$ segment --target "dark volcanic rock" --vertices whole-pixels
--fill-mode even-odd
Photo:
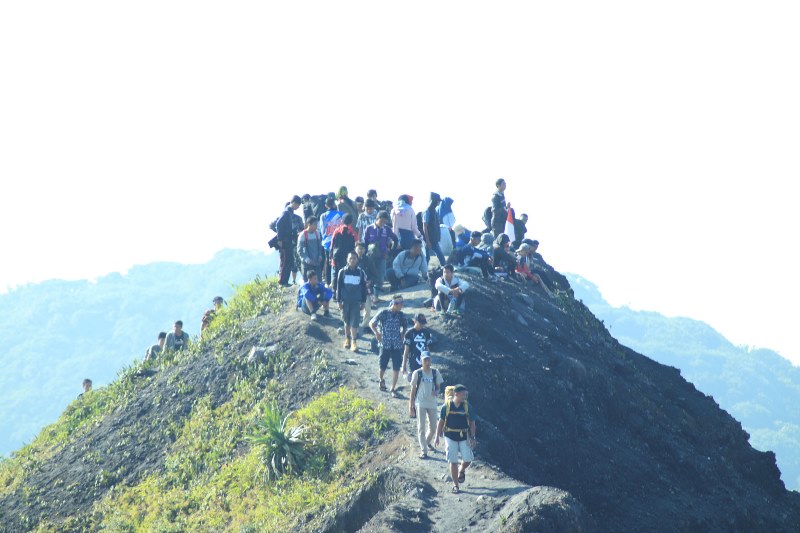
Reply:
[[[580,533],[588,530],[585,510],[579,502],[568,493],[562,490],[550,487],[535,487],[513,497],[506,505],[501,516],[496,520],[494,530],[512,533]]]

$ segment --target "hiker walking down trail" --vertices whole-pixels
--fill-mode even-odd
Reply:
[[[460,493],[460,484],[465,482],[465,473],[474,458],[473,450],[476,436],[475,411],[466,400],[467,387],[459,384],[455,386],[453,399],[446,401],[440,412],[436,435],[435,445],[438,446],[441,437],[444,436],[446,444],[446,459],[449,464],[451,477],[453,481],[452,493]],[[461,459],[459,468],[459,455]]]
[[[317,311],[321,306],[324,310],[323,316],[327,317],[330,316],[329,307],[329,303],[332,297],[332,291],[319,282],[318,275],[314,270],[307,271],[308,281],[299,288],[297,300],[297,307],[310,316],[312,320],[317,320]]]
[[[428,449],[435,451],[433,440],[436,434],[436,426],[438,418],[437,407],[437,400],[438,392],[444,381],[440,373],[431,367],[431,353],[425,350],[421,355],[421,367],[415,370],[411,375],[411,383],[412,387],[409,400],[409,416],[417,416],[418,432],[418,439],[421,459],[427,458]]]
[[[285,210],[276,223],[277,243],[280,256],[280,265],[279,284],[283,287],[288,287],[290,275],[294,267],[295,249],[297,234],[294,233],[294,224],[293,215],[295,210],[299,208],[302,203],[301,198],[295,195],[287,206]]]
[[[330,255],[332,238],[337,229],[343,224],[344,213],[337,210],[334,199],[329,197],[325,201],[326,210],[322,215],[319,222],[319,227],[322,237],[322,242],[328,256]],[[332,275],[331,270],[331,261],[326,259],[324,272],[318,272],[321,278],[330,286],[334,285],[335,279]]]
[[[405,333],[404,338],[404,349],[402,367],[403,374],[409,374],[408,378],[411,383],[411,374],[422,366],[421,359],[422,353],[427,352],[432,341],[432,335],[430,330],[426,329],[427,320],[424,314],[418,313],[414,318],[414,326]]]
[[[182,351],[188,349],[189,341],[189,336],[182,330],[183,322],[179,320],[174,323],[173,331],[167,334],[165,341],[165,345],[164,350]]]
[[[384,378],[385,372],[391,359],[393,369],[391,391],[391,395],[395,398],[399,397],[396,388],[402,363],[403,341],[407,328],[407,321],[402,309],[404,302],[402,295],[397,294],[392,297],[391,307],[382,311],[374,316],[370,322],[370,327],[381,346],[379,365],[379,379],[381,392],[387,390]]]
[[[158,355],[163,352],[166,340],[167,334],[166,332],[160,332],[157,337],[157,343],[152,345],[146,352],[144,359],[145,362],[157,359]]]
[[[346,339],[343,347],[357,352],[357,344],[358,328],[361,321],[361,313],[364,309],[368,294],[367,289],[366,276],[363,270],[358,267],[358,255],[353,251],[347,257],[347,266],[339,271],[337,281],[336,293],[339,308],[342,312],[342,317]]]

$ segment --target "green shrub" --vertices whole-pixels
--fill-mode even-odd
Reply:
[[[306,468],[309,455],[308,442],[303,438],[307,428],[303,425],[290,427],[288,423],[290,415],[284,415],[277,405],[273,403],[256,423],[255,431],[248,439],[251,444],[259,448],[266,466],[267,477],[277,479],[286,474],[299,474]]]

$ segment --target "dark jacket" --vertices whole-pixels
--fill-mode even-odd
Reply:
[[[276,225],[277,229],[277,236],[278,240],[288,242],[292,241],[296,238],[296,234],[293,234],[293,219],[294,211],[289,207],[287,207],[278,220]]]
[[[495,234],[503,233],[505,229],[505,225],[508,213],[507,214],[506,203],[504,193],[497,190],[492,197],[492,212],[491,227]]]
[[[358,267],[352,270],[349,266],[340,270],[337,279],[336,294],[339,302],[345,302],[354,303],[356,302],[365,303],[367,298],[367,293],[366,276],[363,270]]]

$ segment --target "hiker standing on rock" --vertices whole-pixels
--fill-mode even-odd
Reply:
[[[453,483],[452,493],[460,492],[460,483],[464,483],[466,470],[474,459],[473,449],[475,444],[476,430],[474,409],[466,400],[467,388],[460,384],[455,386],[453,399],[445,402],[440,412],[436,435],[435,445],[438,446],[440,439],[444,434],[446,445],[446,457],[450,467],[450,472]],[[462,459],[459,469],[459,455]]]
[[[358,266],[359,260],[356,252],[351,252],[347,258],[347,266],[339,271],[337,280],[336,293],[339,308],[342,312],[342,317],[346,339],[343,347],[357,352],[357,344],[358,328],[361,321],[361,313],[364,309],[368,294],[365,272]]]
[[[407,326],[407,321],[402,309],[404,302],[402,295],[397,294],[392,297],[391,308],[383,310],[372,318],[370,325],[376,339],[381,345],[379,368],[380,391],[387,391],[384,376],[390,360],[392,361],[393,370],[391,392],[393,398],[399,397],[396,388],[402,361],[403,341]]]
[[[294,267],[295,251],[297,235],[294,231],[294,226],[293,215],[295,210],[299,208],[302,203],[301,197],[295,195],[287,206],[285,210],[276,223],[277,241],[280,257],[280,264],[279,285],[283,287],[288,287],[290,275]]]
[[[431,353],[425,350],[421,355],[422,366],[411,373],[411,381],[412,387],[409,402],[409,413],[411,417],[417,416],[418,430],[418,440],[421,451],[419,457],[422,459],[427,458],[428,449],[435,450],[435,446],[432,442],[436,434],[437,412],[437,394],[443,382],[441,374],[432,368]],[[425,430],[427,426],[427,436]]]

